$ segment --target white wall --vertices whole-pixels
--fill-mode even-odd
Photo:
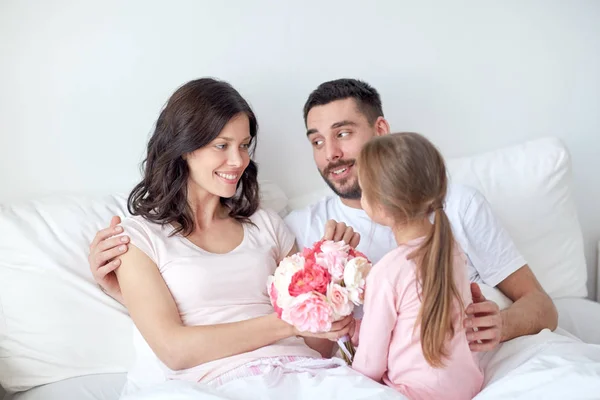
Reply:
[[[340,77],[359,77],[373,84],[382,93],[386,114],[395,130],[416,130],[430,136],[449,157],[471,154],[543,136],[561,136],[572,151],[577,197],[590,269],[595,261],[594,244],[600,237],[600,158],[596,157],[600,149],[600,1],[498,1],[442,2],[376,1],[369,5],[363,1],[126,1],[44,1],[2,0],[0,8],[0,202],[57,191],[128,191],[138,177],[138,166],[149,133],[163,103],[177,86],[199,76],[216,76],[230,81],[248,98],[258,114],[261,127],[258,155],[263,177],[276,180],[291,197],[323,185],[313,165],[301,117],[302,104],[311,90],[322,81]]]

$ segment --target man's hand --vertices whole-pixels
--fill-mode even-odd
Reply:
[[[343,240],[347,244],[356,249],[360,241],[360,235],[358,232],[354,232],[353,228],[349,226],[342,222],[338,222],[332,219],[328,221],[325,226],[325,231],[323,239],[328,240],[339,241]]]
[[[90,252],[88,258],[90,269],[95,280],[105,292],[116,300],[123,304],[123,300],[118,282],[114,271],[120,264],[120,260],[115,258],[120,255],[126,253],[128,249],[129,237],[125,236],[116,237],[112,237],[123,232],[123,228],[117,225],[121,222],[120,217],[116,216],[111,219],[109,227],[98,232],[90,245]]]
[[[480,352],[493,350],[500,342],[502,329],[502,319],[498,305],[492,301],[486,299],[482,293],[480,287],[475,283],[471,283],[471,290],[473,303],[467,307],[466,312],[468,317],[463,321],[467,332],[467,337],[469,344],[471,350]]]

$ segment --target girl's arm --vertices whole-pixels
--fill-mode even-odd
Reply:
[[[166,284],[154,262],[144,253],[132,244],[128,252],[120,256],[121,264],[116,273],[126,307],[138,329],[157,356],[166,366],[173,370],[187,369],[211,361],[255,350],[296,334],[292,326],[282,321],[274,314],[239,322],[202,326],[183,326],[176,304]]]
[[[392,332],[397,320],[397,315],[395,299],[395,293],[388,280],[382,280],[371,282],[368,276],[363,309],[364,314],[361,322],[357,327],[359,340],[352,367],[359,372],[380,383],[388,365],[388,353]]]

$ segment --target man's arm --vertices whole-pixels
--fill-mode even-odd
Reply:
[[[517,248],[512,239],[496,217],[484,196],[474,189],[461,221],[467,241],[465,245],[469,250],[468,255],[482,280],[490,286],[497,287],[502,293],[514,302],[511,306],[500,312],[496,304],[485,300],[478,287],[472,291],[474,303],[467,308],[468,317],[465,321],[465,327],[477,330],[467,332],[472,350],[479,351],[491,350],[500,342],[524,335],[535,334],[544,328],[555,329],[558,321],[557,312],[552,301],[543,289]]]
[[[127,252],[130,239],[127,235],[117,236],[123,233],[123,228],[117,225],[121,222],[119,216],[114,216],[108,228],[98,231],[90,246],[88,261],[92,275],[102,290],[104,292],[119,302],[124,305],[123,297],[114,271],[121,265],[121,260],[117,257]]]
[[[552,300],[544,290],[528,265],[524,265],[523,267],[516,271],[501,282],[497,286],[502,292],[514,302],[511,306],[501,312],[502,324],[501,341],[509,340],[519,336],[537,333],[544,329],[556,330],[558,322],[558,315],[557,310]]]

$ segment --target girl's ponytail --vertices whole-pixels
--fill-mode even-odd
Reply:
[[[453,267],[454,263],[454,240],[449,220],[441,205],[435,205],[433,226],[429,234],[415,255],[418,259],[418,280],[421,284],[422,305],[419,317],[421,331],[420,336],[424,357],[432,367],[440,367],[444,365],[442,359],[448,355],[445,346],[450,333],[454,336],[455,328],[452,323],[453,313],[457,304],[453,302],[457,299],[461,310],[463,307],[461,297],[455,284]]]

